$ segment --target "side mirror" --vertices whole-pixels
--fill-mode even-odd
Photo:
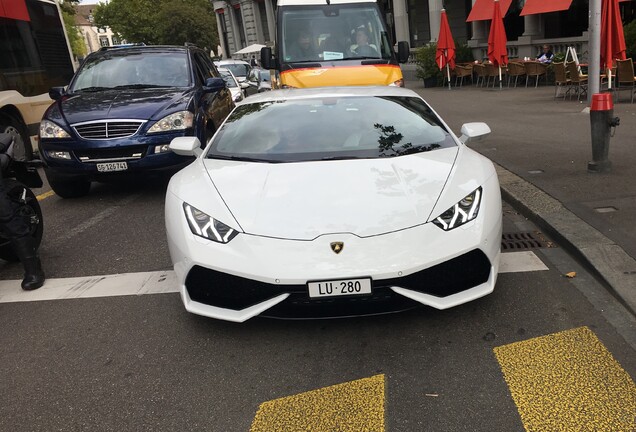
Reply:
[[[218,91],[226,87],[226,85],[225,81],[221,78],[207,78],[205,82],[205,86],[207,91]]]
[[[169,146],[170,150],[179,155],[186,156],[199,156],[202,152],[200,140],[196,137],[190,136],[185,137],[180,137],[174,138],[171,142]]]
[[[49,91],[49,97],[53,100],[57,100],[61,99],[64,94],[66,88],[62,87],[52,87]]]
[[[273,68],[272,55],[272,49],[269,47],[262,47],[260,53],[260,57],[261,67],[265,69],[269,69]]]
[[[465,144],[470,140],[477,141],[487,135],[491,133],[491,130],[487,124],[482,122],[475,122],[471,123],[466,123],[462,125],[461,130],[461,134],[460,141]]]
[[[409,43],[405,41],[401,41],[399,42],[398,43],[398,62],[401,63],[405,63],[409,60],[410,52]]]

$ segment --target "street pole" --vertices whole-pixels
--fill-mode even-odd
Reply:
[[[589,7],[589,35],[588,84],[588,105],[591,103],[593,94],[600,92],[600,74],[601,28],[601,0],[590,0]]]

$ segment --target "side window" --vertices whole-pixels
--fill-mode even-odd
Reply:
[[[215,65],[212,60],[208,56],[204,54],[200,54],[201,59],[208,69],[213,77],[221,77]]]
[[[208,78],[214,77],[210,66],[206,60],[204,56],[197,52],[195,52],[194,55],[195,61],[203,77],[203,83]]]

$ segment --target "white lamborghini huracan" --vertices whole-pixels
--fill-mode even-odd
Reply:
[[[184,305],[189,312],[215,318],[241,322],[258,315],[294,318],[336,317],[391,312],[422,304],[443,310],[492,293],[498,274],[502,225],[501,196],[494,164],[465,145],[466,141],[491,132],[485,123],[465,123],[459,139],[419,95],[407,89],[391,87],[345,87],[274,91],[255,95],[239,104],[203,150],[195,137],[175,138],[170,147],[175,153],[196,156],[195,161],[172,177],[166,194],[165,217],[169,248]]]

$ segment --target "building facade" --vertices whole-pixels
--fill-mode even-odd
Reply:
[[[105,46],[110,46],[122,44],[123,42],[118,36],[112,32],[110,28],[102,28],[94,26],[93,21],[93,9],[98,5],[94,4],[82,4],[76,6],[76,10],[75,21],[83,37],[87,54],[94,52]]]
[[[475,59],[481,59],[486,57],[490,20],[466,21],[477,0],[378,0],[385,12],[386,21],[395,41],[408,41],[412,50],[436,40],[439,32],[441,10],[445,7],[454,38],[460,43],[465,43],[472,49]],[[512,0],[504,19],[508,41],[509,57],[535,57],[541,50],[541,46],[546,43],[552,45],[554,52],[565,52],[569,46],[574,46],[581,60],[586,59],[589,35],[589,0],[572,0],[569,10],[520,16],[526,0]],[[231,57],[236,51],[255,43],[272,45],[275,37],[275,18],[276,0],[212,0],[216,15],[220,41],[224,58]],[[636,0],[625,0],[620,3],[624,24],[636,18]]]

